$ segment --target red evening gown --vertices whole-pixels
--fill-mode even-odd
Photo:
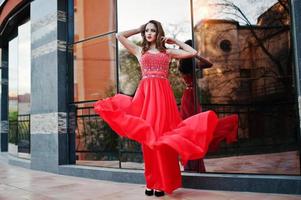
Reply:
[[[200,104],[197,104],[197,108],[195,112],[194,107],[194,97],[195,97],[193,89],[193,79],[192,75],[184,75],[182,76],[185,82],[186,87],[183,92],[182,98],[181,99],[181,103],[180,112],[182,119],[185,119],[195,114],[196,113],[200,113],[202,109]]]
[[[218,119],[218,122],[213,134],[213,137],[210,143],[208,151],[210,152],[214,152],[219,150],[219,146],[221,141],[225,140],[228,144],[233,142],[237,140],[238,118],[239,117],[235,114],[229,115],[225,117]],[[183,92],[182,99],[181,97],[181,102],[180,113],[183,120],[194,115],[201,112],[202,108],[200,104],[197,104],[197,108],[195,112],[194,105],[194,96],[195,98],[193,87],[193,77],[189,74],[185,74],[183,77],[186,87]],[[184,167],[185,171],[197,172],[199,173],[206,172],[205,164],[203,158],[195,160],[189,160]]]
[[[183,120],[197,113],[200,113],[202,109],[201,108],[200,104],[197,104],[197,108],[195,112],[194,103],[194,96],[195,98],[193,87],[193,76],[190,74],[182,74],[183,79],[185,83],[186,87],[183,92],[182,98],[181,99],[180,114]],[[184,167],[185,172],[186,171],[195,172],[201,173],[199,172],[204,172],[206,171],[203,159],[201,158],[202,159],[193,160],[189,160],[185,166]]]
[[[142,144],[142,148],[145,165],[145,171],[146,187],[161,190],[170,193],[181,186],[181,176],[178,158],[180,156],[182,162],[184,165],[187,161],[204,157],[207,151],[217,125],[218,121],[216,114],[212,111],[203,112],[183,120],[181,119],[171,87],[167,78],[170,60],[170,56],[164,52],[154,53],[145,52],[140,59],[142,74],[142,79],[133,98],[125,95],[118,94],[113,97],[98,101],[94,105],[95,110],[111,127],[114,131],[120,135],[134,140]],[[232,125],[230,129],[236,129]]]

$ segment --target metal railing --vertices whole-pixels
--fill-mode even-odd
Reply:
[[[18,146],[18,152],[26,153],[30,153],[30,114],[25,114],[27,115],[18,115],[18,116],[17,120],[9,120],[9,142]]]
[[[256,79],[254,80],[251,78],[247,78],[243,79],[243,77],[240,81],[241,84],[245,84],[248,86],[246,87],[242,87],[238,88],[237,93],[242,97],[245,99],[252,99],[265,98],[265,99],[271,96],[278,96],[278,98],[282,96],[287,97],[288,93],[295,90],[292,86],[292,83],[290,83],[291,77],[281,77],[283,78],[279,78],[279,80],[275,80],[272,82],[268,82],[264,79],[259,79],[264,82],[260,84],[256,83]]]
[[[298,119],[296,105],[297,107],[297,102],[280,102],[276,103],[267,103],[245,104],[202,104],[202,111],[213,110],[217,113],[220,118],[232,114],[238,114],[239,119],[238,140],[237,142],[229,145],[222,144],[219,152],[213,153],[209,153],[208,156],[242,155],[247,154],[268,153],[285,151],[298,149],[297,136],[299,131],[298,124],[299,124]]]
[[[134,141],[124,138],[119,137],[109,126],[109,125],[100,118],[94,111],[93,106],[89,106],[85,107],[75,107],[76,119],[75,129],[76,139],[76,149],[77,159],[82,160],[118,161],[120,169],[123,162],[138,162],[142,163],[142,155],[141,151],[140,144]]]
[[[284,103],[264,104],[206,104],[202,105],[202,111],[213,110],[217,113],[220,118],[232,114],[238,114],[239,120],[238,141],[232,144],[221,143],[220,151],[209,153],[207,157],[218,157],[238,155],[277,152],[295,149],[297,148],[296,136],[298,131],[298,120],[295,107],[297,102],[282,102]],[[121,138],[95,113],[92,106],[83,106],[85,107],[76,106],[76,127],[75,131],[76,135],[76,152],[79,160],[103,160],[108,161],[113,160],[117,160],[121,169],[121,162],[143,162],[140,144],[129,139]]]

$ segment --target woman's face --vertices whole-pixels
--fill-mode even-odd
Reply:
[[[154,24],[152,23],[148,23],[145,28],[145,36],[147,41],[151,43],[155,41],[157,36],[157,30]]]

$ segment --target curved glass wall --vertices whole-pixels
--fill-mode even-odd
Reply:
[[[297,105],[295,76],[293,68],[291,38],[290,30],[291,22],[289,10],[289,1],[268,0],[259,2],[255,1],[221,0],[214,1],[200,0],[193,0],[194,10],[194,30],[196,47],[202,56],[208,57],[213,64],[211,68],[197,70],[197,85],[200,92],[199,99],[203,110],[213,109],[222,117],[232,113],[238,113],[239,119],[238,142],[229,145],[223,143],[218,151],[209,153],[205,160],[206,172],[272,174],[281,174],[300,175],[300,160],[297,139],[299,132],[299,122],[297,112]]]
[[[75,139],[76,163],[81,164],[101,166],[110,166],[114,163],[118,163],[118,152],[117,148],[118,142],[118,138],[104,121],[97,116],[93,109],[93,104],[96,100],[105,98],[111,96],[117,92],[116,72],[116,42],[114,33],[116,30],[116,2],[111,0],[106,0],[102,1],[96,0],[74,0],[74,42],[68,46],[73,49],[73,99],[70,105],[75,115]]]
[[[131,55],[115,40],[113,32],[136,28],[152,19],[160,21],[167,36],[176,38],[183,41],[192,40],[200,56],[207,58],[214,65],[206,66],[196,58],[194,68],[187,74],[179,70],[179,60],[171,60],[169,78],[180,110],[191,110],[190,114],[213,109],[220,118],[233,114],[239,114],[238,141],[228,144],[224,141],[203,159],[190,162],[190,166],[182,167],[183,171],[192,172],[237,173],[300,175],[300,160],[297,139],[299,132],[296,95],[291,43],[289,1],[266,0],[261,2],[253,1],[219,0],[214,1],[202,0],[175,0],[157,1],[146,0],[110,1],[113,5],[107,5],[108,1],[103,3],[94,1],[89,6],[86,0],[74,0],[75,28],[73,49],[74,59],[74,100],[71,104],[76,106],[76,138],[77,164],[83,164],[110,167],[140,169],[144,168],[140,145],[132,141],[120,138],[94,113],[92,105],[95,101],[112,95],[119,92],[133,97],[141,76],[138,63],[135,57]],[[130,38],[137,44],[141,42],[139,34]],[[103,13],[99,19],[97,14],[103,9]],[[116,11],[119,18],[115,18]]]
[[[18,35],[14,38],[9,41],[9,51],[8,69],[9,82],[8,84],[9,98],[9,153],[20,157],[29,158],[30,148],[30,109],[31,71],[31,50],[30,27],[30,21],[18,26]]]
[[[9,140],[8,152],[14,155],[18,154],[17,144],[18,146],[18,134],[17,130],[18,112],[18,101],[17,103],[18,95],[18,60],[16,59],[18,56],[18,39],[16,36],[14,39],[10,40],[9,45],[9,58],[8,62],[9,68],[9,75],[8,73],[9,79],[8,87],[9,95],[8,93],[9,99],[9,104],[8,102],[9,110],[9,115],[8,119],[9,121],[9,125],[8,142]]]

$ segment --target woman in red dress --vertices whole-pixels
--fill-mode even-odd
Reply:
[[[186,58],[180,60],[178,68],[181,74],[183,79],[186,86],[183,92],[181,100],[180,113],[183,120],[192,116],[198,113],[202,112],[201,104],[197,103],[195,108],[195,97],[197,97],[195,93],[194,87],[193,74],[193,58]],[[227,144],[236,141],[237,131],[237,114],[233,114],[222,118],[218,120],[218,123],[214,131],[212,140],[211,140],[208,151],[210,152],[217,151],[222,140],[226,140]],[[202,173],[206,172],[204,161],[202,158],[195,160],[189,160],[184,167],[185,171],[195,172]],[[207,60],[199,56],[195,56],[198,60],[197,65],[198,68],[203,69],[212,67],[213,64]],[[184,42],[190,46],[192,46],[192,40],[188,40]]]
[[[185,59],[181,59],[179,62],[179,66],[178,68],[181,74],[184,83],[186,87],[185,88],[182,95],[180,109],[180,114],[183,120],[193,115],[202,111],[201,105],[198,103],[196,104],[197,106],[195,110],[195,97],[196,97],[194,88],[193,73],[193,58],[187,58]],[[184,167],[185,171],[202,173],[206,171],[203,159],[201,157],[200,159],[194,160],[189,160],[185,166]],[[211,63],[207,61],[207,63],[201,62],[200,62],[198,66],[202,65],[201,66],[202,69],[204,65],[205,67],[206,68],[211,67],[213,65]],[[192,46],[192,40],[188,40],[184,42],[190,46]]]
[[[168,80],[168,71],[171,58],[175,58],[182,59],[196,56],[197,51],[188,45],[175,39],[166,37],[159,21],[152,20],[139,28],[126,31],[117,34],[116,37],[126,48],[131,53],[136,56],[141,66],[142,78],[133,98],[122,94],[118,94],[113,97],[98,101],[94,105],[95,110],[111,127],[117,134],[134,140],[141,143],[145,165],[146,195],[164,196],[164,192],[170,193],[181,186],[181,176],[178,158],[180,155],[183,165],[189,160],[197,159],[204,157],[206,153],[218,121],[216,114],[212,111],[203,112],[183,120],[181,119],[171,87]],[[143,41],[142,47],[138,46],[126,38],[139,33],[141,33]],[[178,45],[181,49],[170,49],[165,47],[165,43]]]

